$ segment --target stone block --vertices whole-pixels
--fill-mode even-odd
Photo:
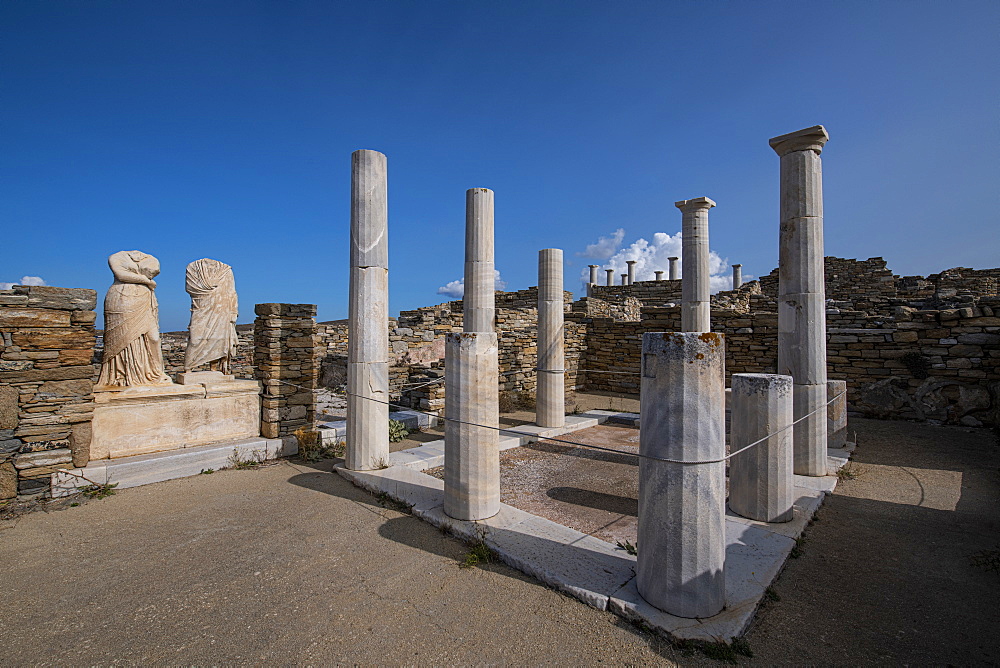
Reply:
[[[35,350],[46,349],[86,349],[94,347],[94,332],[75,327],[51,327],[49,328],[21,328],[14,331],[11,336],[13,344],[22,348]]]
[[[89,463],[90,455],[90,448],[92,440],[92,423],[89,421],[74,423],[72,427],[69,440],[69,445],[72,455],[72,462],[75,467],[81,467],[85,466]]]
[[[28,304],[36,308],[93,311],[97,303],[97,292],[91,289],[75,288],[64,288],[49,286],[30,286],[28,292]]]
[[[4,462],[0,462],[0,499],[11,499],[17,496],[18,492],[18,474],[12,462],[8,461]]]
[[[6,329],[27,327],[31,328],[70,327],[70,312],[46,309],[16,308],[0,308],[0,328]]]
[[[59,448],[61,449],[46,450],[28,453],[23,453],[17,456],[14,461],[15,468],[19,470],[48,466],[54,466],[62,464],[69,464],[72,460],[72,452],[67,448]]]
[[[19,394],[16,388],[8,386],[0,386],[0,429],[15,429],[18,425],[18,416],[19,410],[18,406]]]

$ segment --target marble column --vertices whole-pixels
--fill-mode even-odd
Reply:
[[[822,125],[773,138],[768,142],[780,158],[780,220],[778,310],[778,373],[790,375],[794,378],[794,415],[796,420],[811,415],[794,426],[794,472],[801,475],[822,476],[827,475],[827,386],[822,177],[820,154],[829,137]]]
[[[347,420],[345,466],[351,470],[372,470],[388,465],[389,447],[388,422],[389,406],[388,369],[387,168],[386,156],[373,150],[357,150],[352,155],[352,179],[350,237],[349,316],[347,389]]]
[[[662,281],[664,272],[662,271],[654,271],[655,280],[658,281]]]
[[[721,458],[725,456],[724,387],[725,339],[720,333],[661,333],[644,333],[641,369],[641,413],[639,483],[637,584],[639,593],[652,606],[674,615],[687,618],[711,617],[722,610],[725,602],[725,463],[677,464],[646,458],[652,457],[686,461],[701,461]]]
[[[789,376],[766,374],[733,374],[731,378],[731,450],[735,452],[770,434],[775,434],[765,441],[730,459],[729,506],[736,513],[744,517],[765,522],[785,522],[793,519],[792,429],[788,428],[792,421],[793,405],[793,379]]]
[[[462,520],[480,520],[496,515],[500,507],[499,448],[499,431],[488,426],[498,426],[498,348],[496,332],[454,332],[446,334],[445,379],[446,394],[445,415],[444,510],[449,517]]]
[[[732,264],[733,276],[733,290],[737,289],[743,285],[742,277],[742,273],[741,264]]]
[[[827,420],[828,448],[843,448],[847,442],[847,425],[848,421],[847,412],[847,382],[842,380],[827,380]]]
[[[628,285],[628,274],[626,273],[622,273],[624,274],[620,274],[621,278],[621,285],[624,286]]]
[[[710,332],[710,292],[708,212],[717,203],[706,197],[675,202],[675,206],[682,211],[682,255],[683,259],[682,300],[682,332]]]
[[[463,306],[463,329],[467,332],[494,332],[495,306],[494,233],[494,192],[485,188],[473,188],[466,191],[466,239]]]
[[[542,249],[539,254],[537,354],[536,425],[543,427],[561,427],[565,425],[564,348],[563,256],[562,249]]]
[[[678,263],[678,257],[668,257],[669,265],[669,272],[668,276],[669,280],[678,280],[680,277]]]
[[[606,269],[606,285],[609,287],[614,285],[613,279],[614,269]]]
[[[628,266],[627,269],[628,284],[630,285],[634,284],[635,280],[635,265],[637,261],[634,260],[625,261]]]
[[[598,278],[597,279],[599,265],[588,265],[590,270],[589,283],[592,284],[597,284]]]

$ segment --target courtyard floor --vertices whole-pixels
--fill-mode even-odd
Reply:
[[[585,664],[654,665],[714,663],[706,655],[672,645],[617,618],[562,595],[499,563],[466,570],[458,565],[469,548],[420,520],[390,507],[330,471],[333,461],[308,464],[291,460],[249,471],[225,471],[125,490],[103,500],[64,500],[27,514],[0,519],[0,641],[5,665],[62,664],[315,664]],[[1000,521],[1000,451],[994,431],[852,419],[859,446],[849,470],[807,531],[800,558],[791,559],[773,588],[778,599],[764,604],[746,637],[755,658],[738,661],[768,664],[948,663],[987,664],[1000,662],[995,630],[1000,627]],[[508,451],[504,474],[505,494],[533,498],[535,503],[583,507],[588,531],[620,531],[634,521],[625,463],[619,480],[597,468],[585,475],[594,458],[555,454],[550,444]],[[517,457],[548,459],[548,470],[511,485]],[[628,444],[634,428],[604,427],[620,441]]]

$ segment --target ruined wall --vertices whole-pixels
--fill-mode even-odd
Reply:
[[[316,416],[316,396],[319,374],[318,344],[319,340],[315,318],[316,306],[308,304],[288,304],[269,303],[255,305],[256,319],[254,325],[254,361],[256,378],[262,382],[261,433],[266,438],[287,437],[300,427],[312,430]]]
[[[94,364],[96,290],[37,286],[15,286],[9,290],[0,290],[0,499],[48,492],[51,476],[58,467],[84,467],[89,460],[93,406],[93,382],[97,378]]]
[[[166,373],[172,378],[177,374],[184,371],[184,359],[188,341],[188,331],[168,332],[161,333],[161,345]],[[254,338],[252,325],[242,325],[237,328],[238,341],[236,358],[231,361],[231,372],[236,378],[247,379],[254,379],[253,357],[254,349]]]
[[[630,285],[615,285],[611,286],[599,285],[591,286],[589,296],[613,303],[620,303],[628,297],[636,298],[644,306],[663,306],[668,303],[680,303],[682,298],[682,280],[664,280],[660,281],[638,281]]]

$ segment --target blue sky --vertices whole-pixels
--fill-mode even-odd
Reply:
[[[678,232],[681,217],[673,201],[708,195],[719,204],[711,213],[710,245],[722,261],[742,263],[745,276],[767,274],[777,263],[778,158],[767,146],[768,137],[822,123],[832,135],[824,155],[827,254],[849,257],[883,256],[898,274],[925,274],[956,266],[1000,266],[998,231],[998,110],[1000,2],[387,2],[3,2],[0,8],[3,95],[0,99],[0,282],[37,275],[50,285],[104,289],[112,282],[105,257],[118,250],[140,249],[160,258],[161,329],[185,329],[189,300],[182,283],[186,263],[207,256],[233,264],[241,300],[241,322],[250,322],[254,302],[316,302],[321,320],[347,316],[350,153],[363,147],[388,155],[391,312],[445,301],[437,289],[462,276],[465,189],[484,186],[496,191],[496,263],[509,290],[536,284],[538,248],[564,248],[567,288],[578,289],[581,269],[593,260],[577,254],[623,228],[622,247]]]

